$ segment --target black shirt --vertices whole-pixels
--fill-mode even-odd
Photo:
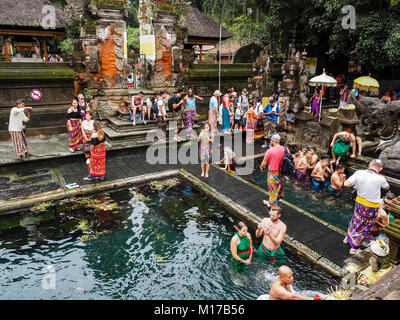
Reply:
[[[90,140],[91,145],[95,146],[105,142],[105,137],[101,140],[100,141],[97,137],[95,138],[91,138],[91,142]]]
[[[178,108],[173,108],[174,103],[175,104],[178,104],[182,99],[183,98],[177,95],[174,95],[174,96],[170,98],[168,102],[168,106],[170,110],[174,110],[176,112],[178,111],[180,107]]]
[[[81,114],[79,108],[78,109],[76,112],[73,111],[69,113],[67,113],[67,118],[68,120],[73,119],[81,119]]]

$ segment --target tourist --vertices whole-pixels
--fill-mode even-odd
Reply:
[[[284,186],[283,177],[280,172],[281,163],[282,163],[285,152],[285,148],[282,146],[280,146],[280,137],[278,134],[274,134],[271,138],[271,142],[272,148],[268,149],[265,154],[264,158],[260,167],[263,172],[268,165],[267,181],[269,194],[269,201],[264,200],[263,203],[269,207],[274,203],[277,204],[279,198],[283,198],[284,194]]]
[[[350,92],[347,85],[343,85],[345,86],[340,90],[340,101],[339,108],[344,107],[348,104],[349,96]]]
[[[218,90],[217,89],[214,93],[213,97],[211,97],[209,105],[209,121],[211,129],[211,131],[214,135],[217,131],[217,120],[219,116],[219,104],[218,100],[220,96],[221,98],[222,93]]]
[[[335,171],[332,175],[331,178],[331,182],[328,187],[328,194],[331,196],[338,197],[342,195],[343,191],[343,185],[346,180],[345,169],[346,169],[344,165],[340,164],[338,164]]]
[[[262,148],[266,148],[268,146],[267,141],[267,137],[271,136],[272,134],[276,133],[278,118],[279,117],[281,113],[280,114],[279,102],[275,101],[275,99],[271,99],[268,104],[263,110],[265,117],[263,125],[264,125],[264,138],[265,142],[262,147]]]
[[[235,112],[234,125],[234,130],[237,131],[240,129],[242,121],[243,113],[242,107],[239,105],[238,105]]]
[[[357,131],[355,128],[351,134],[352,136],[352,142],[349,149],[349,153],[354,154],[355,157],[357,157],[361,156],[363,148],[363,144],[362,139],[358,136]],[[353,150],[353,148],[355,145],[355,150]]]
[[[157,135],[158,141],[166,140],[166,136],[167,132],[166,133],[167,126],[165,100],[167,95],[167,91],[161,90],[159,96],[156,101],[158,109],[157,118],[157,126],[158,124]]]
[[[316,147],[310,147],[309,150],[309,169],[312,171],[315,167],[318,161],[318,154],[315,152],[317,151]]]
[[[106,161],[106,151],[104,143],[105,141],[105,136],[104,132],[101,128],[101,123],[98,121],[94,121],[94,130],[92,134],[90,144],[91,142],[91,151],[89,169],[89,176],[82,179],[86,181],[99,180],[103,181],[105,177]]]
[[[86,113],[90,111],[90,108],[86,101],[84,96],[83,94],[79,94],[78,97],[78,107],[81,114],[82,120],[85,120],[86,117]]]
[[[254,143],[254,139],[255,131],[257,124],[257,116],[255,112],[255,106],[256,105],[252,104],[249,109],[246,116],[247,120],[246,121],[246,129],[245,127],[246,133],[246,144],[252,144]]]
[[[82,121],[82,125],[81,127],[82,131],[83,143],[83,150],[85,154],[86,160],[87,158],[87,164],[90,164],[90,143],[92,134],[94,130],[94,120],[91,119],[91,113],[87,111],[85,118],[86,119]]]
[[[220,146],[220,152],[223,152],[224,155],[222,159],[221,158],[221,163],[225,165],[224,168],[226,170],[231,173],[235,174],[236,168],[236,160],[235,162],[236,155],[232,149],[232,148],[228,146],[224,146],[222,143]]]
[[[384,177],[379,174],[383,168],[383,161],[375,159],[371,161],[367,170],[358,170],[349,178],[344,183],[344,187],[355,187],[357,191],[357,197],[355,203],[354,213],[350,223],[344,243],[349,243],[351,247],[350,254],[355,254],[360,251],[361,246],[364,240],[370,233],[372,227],[377,217],[378,213],[381,195],[381,188],[385,190],[389,190],[389,185]]]
[[[227,89],[226,94],[223,96],[222,101],[222,127],[221,129],[222,133],[230,133],[230,113],[231,95],[232,91],[231,89]]]
[[[30,120],[32,107],[25,107],[25,99],[17,99],[17,106],[12,108],[10,113],[9,124],[9,131],[13,145],[14,151],[17,157],[18,157],[22,160],[25,156],[26,157],[32,156],[29,152],[26,138],[25,133],[25,129],[24,122],[28,122]],[[28,110],[28,115],[27,117],[23,111]]]
[[[329,175],[333,173],[332,163],[330,163],[329,159],[329,155],[325,154],[324,154],[313,170],[311,174],[312,182],[312,189],[316,191],[317,192],[321,192],[324,188],[328,188],[330,182],[326,181]]]
[[[275,262],[278,258],[278,263],[282,263],[285,259],[284,258],[285,254],[281,246],[287,230],[287,226],[280,219],[282,211],[282,208],[274,204],[270,209],[269,214],[269,218],[265,217],[258,226],[256,232],[256,237],[258,238],[263,234],[263,239],[261,244],[257,251],[257,257],[263,261],[269,258],[271,262]]]
[[[140,113],[141,112],[143,123],[146,124],[146,120],[145,122],[144,117],[143,104],[144,106],[143,99],[144,95],[143,91],[140,91],[138,95],[134,96],[132,96],[130,108],[130,118],[134,127],[136,124],[136,118],[137,110],[138,108]]]
[[[314,300],[314,298],[305,296],[298,294],[294,293],[292,286],[294,281],[293,272],[290,267],[286,266],[281,266],[278,271],[279,275],[277,279],[273,282],[270,288],[269,296],[269,300]]]
[[[300,154],[299,160],[297,162],[297,166],[295,162],[295,170],[296,168],[295,176],[296,180],[298,180],[301,184],[305,185],[308,179],[307,169],[311,168],[310,167],[309,162],[311,154],[308,150],[306,150]]]
[[[184,128],[183,121],[183,106],[182,108],[183,102],[184,89],[182,86],[180,89],[179,87],[177,94],[176,94],[168,99],[168,103],[169,109],[173,114],[173,117],[177,119],[175,132],[174,141],[181,142],[181,138],[179,136],[180,131]]]
[[[204,126],[204,128],[201,132],[198,139],[198,142],[200,142],[200,153],[201,169],[202,171],[201,176],[207,178],[208,178],[209,168],[210,170],[210,164],[212,160],[212,145],[214,136],[213,135],[210,130],[210,126],[208,122],[206,122]]]
[[[148,120],[152,120],[156,119],[157,115],[158,114],[154,114],[152,110],[155,102],[155,97],[153,96],[149,96],[146,101]]]
[[[82,122],[81,113],[78,106],[78,100],[74,99],[71,106],[68,110],[67,115],[67,128],[69,136],[69,150],[72,154],[76,151],[82,150],[78,147],[83,141],[81,125]]]
[[[264,118],[262,102],[262,98],[258,96],[257,100],[255,110],[254,110],[257,117],[257,121],[256,126],[254,133],[254,140],[265,137],[264,136]]]
[[[350,148],[351,146],[353,151],[353,152],[351,156],[353,159],[355,156],[355,147],[354,145],[355,137],[351,134],[346,131],[336,133],[333,138],[331,144],[333,161],[337,164],[339,163],[342,158],[346,156]]]
[[[130,73],[127,78],[128,88],[134,88],[134,79],[132,73]]]
[[[234,119],[236,103],[236,97],[233,93],[230,99],[231,99],[231,101],[229,110],[230,118],[230,131],[232,132],[234,128]]]
[[[190,139],[192,133],[193,127],[194,122],[197,114],[196,111],[197,107],[196,106],[196,99],[201,101],[205,100],[204,99],[196,95],[194,95],[193,89],[188,89],[188,95],[182,100],[184,105],[185,105],[185,116],[186,122],[187,138]]]
[[[311,109],[310,113],[317,118],[318,118],[320,109],[320,102],[321,96],[318,91],[319,90],[315,89],[314,94],[311,99]]]
[[[241,107],[243,112],[243,114],[247,113],[249,109],[249,100],[247,96],[248,92],[247,89],[243,89],[241,94],[238,99],[238,103],[237,105]],[[243,127],[245,127],[245,123],[243,123]]]
[[[252,239],[247,227],[247,226],[244,222],[240,221],[235,228],[237,230],[232,238],[230,243],[231,259],[231,263],[233,268],[236,272],[241,273],[247,274],[247,270],[246,265],[249,265],[251,263],[252,255]]]

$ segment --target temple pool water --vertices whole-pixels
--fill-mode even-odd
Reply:
[[[345,190],[341,196],[337,198],[328,195],[326,191],[321,192],[317,192],[307,187],[302,186],[293,176],[289,180],[285,179],[284,186],[284,200],[335,226],[345,231],[347,231],[348,226],[352,216],[354,208],[354,199],[355,195],[349,189],[345,188]],[[255,160],[255,168],[254,173],[248,176],[244,176],[245,179],[256,184],[266,190],[268,190],[267,185],[267,171],[261,172],[259,168],[262,160],[261,158]]]
[[[146,186],[133,188],[95,197],[79,200],[79,206],[71,200],[50,206],[43,204],[32,211],[21,212],[16,215],[0,218],[0,299],[200,299],[252,299],[269,292],[270,283],[277,277],[277,265],[259,263],[254,257],[248,276],[234,274],[231,270],[229,244],[234,231],[233,225],[239,220],[184,180],[171,187]],[[317,292],[326,292],[330,287],[339,284],[337,280],[284,246],[287,257],[287,264],[293,269],[295,277],[294,290],[312,296]],[[79,209],[83,205],[90,209]],[[254,229],[250,229],[254,239]]]

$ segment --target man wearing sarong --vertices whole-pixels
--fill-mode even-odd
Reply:
[[[269,300],[318,300],[315,298],[309,297],[294,293],[292,286],[294,281],[293,272],[290,267],[285,265],[280,267],[278,271],[279,272],[279,276],[272,284],[270,288],[269,296]]]
[[[257,251],[257,257],[263,261],[267,260],[274,262],[278,259],[277,263],[282,264],[285,259],[285,254],[282,248],[281,249],[281,244],[286,234],[287,226],[280,220],[282,208],[276,205],[273,205],[270,210],[269,213],[270,218],[264,218],[258,226],[256,233],[256,237],[258,238],[263,235],[263,240],[260,246]]]
[[[218,98],[223,94],[218,90],[217,89],[214,93],[213,97],[211,97],[209,107],[209,121],[211,129],[211,131],[214,135],[217,131],[217,121],[219,114],[219,105]]]
[[[389,190],[389,185],[384,177],[379,174],[383,168],[383,162],[377,158],[371,161],[367,170],[358,170],[349,178],[344,183],[344,187],[355,187],[357,191],[357,197],[355,203],[355,207],[353,216],[350,222],[346,238],[342,241],[351,245],[350,254],[355,254],[361,251],[361,247],[363,242],[369,235],[378,215],[379,206],[381,195],[381,188],[385,190]]]
[[[269,201],[264,200],[263,203],[269,207],[274,203],[277,204],[279,198],[283,198],[284,194],[284,190],[283,177],[280,172],[281,166],[285,152],[285,148],[282,146],[280,146],[280,137],[278,134],[274,134],[271,138],[271,143],[272,148],[268,149],[265,154],[264,158],[260,167],[260,171],[264,171],[268,164],[267,180],[269,196]]]
[[[236,272],[241,273],[248,274],[246,266],[251,263],[252,255],[252,239],[247,227],[245,223],[241,221],[235,227],[236,231],[237,230],[231,240],[230,246],[231,254],[231,263],[233,268]]]
[[[30,111],[27,118],[24,112],[26,110],[32,110],[32,107],[25,107],[25,100],[20,98],[17,102],[17,106],[12,108],[10,113],[9,124],[9,131],[13,145],[14,151],[17,157],[18,157],[22,160],[25,157],[31,156],[28,149],[27,142],[24,130],[25,130],[24,122],[28,122],[31,117]]]
[[[333,172],[332,163],[330,163],[328,154],[324,154],[313,170],[311,174],[312,182],[312,189],[316,191],[317,192],[321,192],[325,188],[329,188],[327,187],[331,184],[330,183],[328,179],[329,175],[334,173]]]
[[[173,117],[177,119],[175,132],[174,141],[181,142],[181,140],[179,136],[179,132],[184,128],[183,123],[183,109],[182,107],[183,101],[182,101],[184,93],[184,89],[182,86],[180,89],[179,87],[177,94],[171,97],[168,101],[168,105],[170,109],[173,113]]]
[[[193,125],[195,120],[197,107],[196,106],[196,100],[198,100],[203,101],[204,99],[196,95],[194,95],[193,89],[189,89],[188,91],[188,95],[182,100],[184,105],[185,105],[185,114],[186,124],[187,138],[190,139],[193,129]]]
[[[306,152],[302,152],[300,157],[295,167],[296,171],[295,173],[295,177],[301,184],[305,185],[308,180],[309,180],[308,175],[306,170],[310,168],[309,162],[310,154],[309,150],[304,151]]]

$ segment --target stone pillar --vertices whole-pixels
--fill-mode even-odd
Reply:
[[[183,0],[140,0],[140,4],[138,14],[140,25],[141,54],[144,58],[142,62],[142,68],[150,69],[154,72],[149,72],[150,76],[150,84],[153,89],[164,89],[173,88],[184,83],[183,76],[185,72],[183,65],[183,54],[184,44],[187,38],[187,3]]]
[[[75,42],[75,50],[73,54],[74,60],[74,67],[76,74],[75,89],[79,92],[84,92],[87,100],[98,99],[98,105],[103,114],[115,114],[117,109],[125,105],[125,99],[128,98],[126,67],[127,61],[126,22],[128,3],[126,0],[89,0],[91,1],[81,3],[81,7],[76,7],[76,12],[83,12],[79,21],[78,28],[80,33],[79,37]],[[76,5],[76,0],[69,0]]]

